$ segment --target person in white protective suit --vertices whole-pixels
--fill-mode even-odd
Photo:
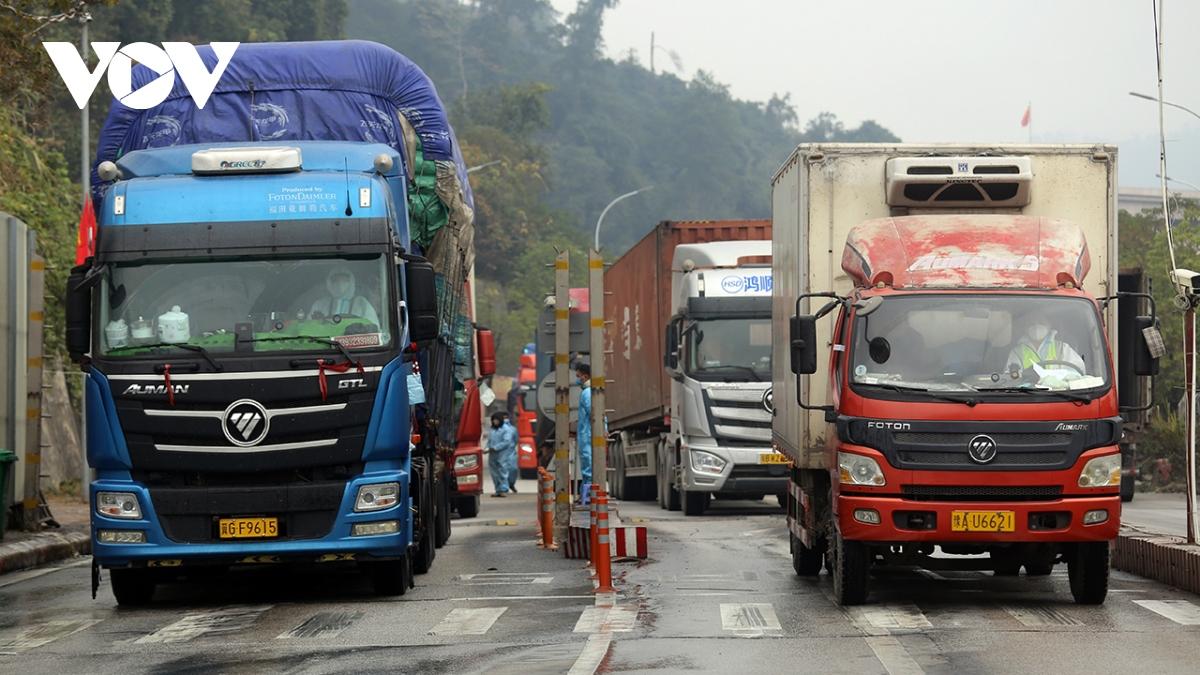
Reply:
[[[356,294],[355,276],[346,267],[336,267],[327,276],[325,286],[329,295],[316,300],[311,307],[310,316],[316,319],[329,319],[334,316],[349,317],[357,317],[368,323],[379,326],[379,319],[374,306],[364,297]]]
[[[1077,350],[1058,336],[1058,332],[1051,328],[1045,316],[1037,315],[1031,318],[1023,335],[1012,348],[1007,363],[1010,371],[1023,372],[1032,368],[1042,376],[1043,384],[1047,383],[1043,374],[1047,371],[1060,371],[1058,379],[1064,378],[1069,380],[1084,376],[1088,373],[1084,360]]]

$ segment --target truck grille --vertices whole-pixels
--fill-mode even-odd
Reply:
[[[327,536],[335,522],[346,488],[346,481],[331,481],[322,483],[278,486],[202,487],[169,488],[155,487],[150,489],[150,498],[166,536],[173,541],[181,543],[207,543],[219,541],[217,520],[222,517],[249,516],[278,517],[280,534],[270,541],[313,539]]]
[[[764,389],[736,389],[706,388],[705,393],[705,402],[714,434],[721,445],[736,446],[758,446],[769,445],[771,438],[772,415],[765,407],[762,401]]]
[[[1054,500],[1060,498],[1062,493],[1061,487],[1055,486],[951,486],[929,485],[901,485],[901,493],[904,498],[919,501],[1032,501]]]

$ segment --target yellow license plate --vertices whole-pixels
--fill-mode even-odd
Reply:
[[[219,519],[219,538],[224,539],[247,538],[272,538],[278,536],[278,519],[273,517],[263,517],[259,518],[225,518]]]
[[[788,457],[779,453],[763,453],[759,455],[759,464],[787,464],[791,462]]]
[[[1015,531],[1014,522],[1014,512],[1010,511],[952,511],[951,531],[962,532],[1011,532]]]

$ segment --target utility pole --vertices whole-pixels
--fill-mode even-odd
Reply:
[[[591,356],[591,426],[593,457],[593,483],[607,493],[607,436],[605,427],[606,399],[605,336],[603,259],[598,249],[592,249],[589,253],[590,352]]]
[[[89,498],[89,487],[91,480],[91,473],[87,458],[87,425],[86,421],[87,397],[87,375],[83,373],[83,380],[80,395],[81,406],[79,427],[80,449],[81,453],[79,478],[80,482],[80,496],[86,502]],[[82,190],[81,209],[88,208],[90,192],[90,143],[89,102],[81,110],[80,178]],[[81,35],[80,53],[86,65],[89,61],[89,49],[88,25],[92,17],[86,10],[80,17],[82,26]]]
[[[569,251],[563,250],[556,257],[554,266],[555,272],[555,347],[554,351],[555,393],[555,450],[554,459],[555,503],[554,518],[555,534],[558,541],[565,542],[571,516],[571,507],[569,487],[572,477],[569,446],[570,387],[568,367],[570,327],[569,272]]]

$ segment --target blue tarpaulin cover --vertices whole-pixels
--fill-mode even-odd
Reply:
[[[431,80],[415,63],[387,46],[367,41],[326,41],[302,43],[247,43],[240,45],[203,110],[199,109],[177,75],[172,93],[159,105],[146,110],[131,109],[115,99],[98,139],[96,163],[115,159],[132,150],[195,143],[230,141],[346,140],[387,143],[405,156],[404,139],[396,114],[403,115],[418,136],[424,160],[455,162],[465,205],[473,207],[466,169],[443,105]],[[139,64],[132,72],[133,92],[160,75]],[[100,180],[92,166],[93,201],[98,208],[109,185]],[[207,45],[196,48],[204,64],[212,72],[218,59]],[[410,147],[409,157],[419,149]]]

